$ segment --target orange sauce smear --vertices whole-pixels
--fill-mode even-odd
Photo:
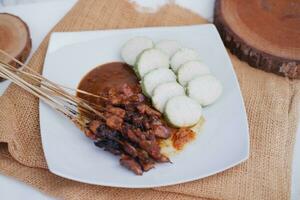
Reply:
[[[196,136],[195,132],[188,128],[180,128],[179,130],[173,133],[171,139],[173,147],[177,150],[182,150],[186,144],[187,144],[192,141],[196,138]]]

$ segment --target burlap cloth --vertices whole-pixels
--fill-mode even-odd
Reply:
[[[33,186],[50,195],[64,199],[182,199],[256,199],[260,200],[265,199],[290,199],[291,171],[291,162],[296,130],[298,105],[300,97],[300,81],[292,81],[254,69],[230,55],[238,77],[245,103],[250,127],[250,136],[251,150],[250,158],[245,162],[224,172],[198,181],[167,187],[151,189],[123,189],[89,185],[65,179],[52,174],[48,171],[41,144],[39,124],[38,100],[20,88],[12,84],[0,100],[0,159],[0,172],[18,179]],[[152,26],[169,26],[207,23],[202,18],[186,10],[174,5],[165,6],[156,14],[143,14],[136,12],[133,6],[124,0],[81,0],[73,8],[52,31],[74,31]],[[49,38],[47,36],[29,63],[35,69],[41,71]]]

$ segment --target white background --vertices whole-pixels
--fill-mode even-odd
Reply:
[[[33,47],[31,54],[36,50],[38,46],[45,36],[51,29],[65,14],[71,7],[75,4],[76,0],[0,0],[0,13],[5,12],[12,13],[21,17],[28,25],[30,29],[33,42]],[[25,184],[6,176],[0,175],[0,200],[18,200],[20,199],[25,200],[33,200],[54,199],[45,195]],[[213,10],[214,0],[175,0],[176,3],[193,11],[211,20],[213,15]],[[300,128],[299,128],[294,152],[292,183],[292,200],[296,200],[300,199]],[[158,9],[158,7],[170,1],[171,0],[130,0],[139,4],[140,5],[139,10],[146,10],[142,7],[148,7],[147,11],[153,12]],[[0,95],[4,92],[10,82],[6,81],[4,83],[0,83]],[[34,2],[41,2],[39,3],[32,3]]]

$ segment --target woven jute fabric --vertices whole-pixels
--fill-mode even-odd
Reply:
[[[237,166],[216,175],[200,180],[173,186],[149,189],[124,189],[98,186],[80,183],[59,177],[48,171],[41,143],[39,123],[38,100],[34,97],[15,85],[11,85],[0,100],[0,172],[18,179],[35,187],[48,194],[61,199],[83,199],[87,200],[96,199],[185,199],[226,199],[230,200],[241,199],[261,200],[266,199],[290,199],[291,171],[292,155],[295,137],[300,97],[300,81],[293,81],[257,70],[240,61],[229,53],[237,75],[245,103],[250,129],[250,156],[248,160]],[[120,0],[80,0],[64,18],[54,27],[53,31],[77,31],[155,26],[171,26],[207,23],[201,17],[175,5],[167,5],[154,14],[143,14],[135,11],[134,6],[126,1]],[[49,38],[48,35],[33,56],[29,64],[34,69],[38,71],[42,69]],[[197,35],[193,37],[202,37]]]

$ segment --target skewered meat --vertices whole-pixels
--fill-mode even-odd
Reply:
[[[88,126],[89,130],[93,132],[94,133],[98,132],[97,131],[97,128],[102,124],[104,124],[100,121],[98,120],[94,120],[92,121],[88,124]]]
[[[107,106],[106,111],[111,114],[119,117],[123,119],[124,119],[125,115],[126,115],[126,111],[124,109],[117,107],[111,106]]]
[[[93,132],[91,130],[87,129],[85,129],[84,132],[86,136],[93,140],[96,140],[97,139]]]
[[[113,129],[120,130],[121,130],[123,122],[123,119],[115,115],[108,115],[110,116],[106,116],[106,122],[107,126]]]
[[[147,152],[143,150],[139,150],[138,153],[138,158],[141,165],[144,171],[148,171],[153,168],[155,167],[155,161],[151,158],[150,158],[148,153]]]
[[[130,141],[135,142],[133,143],[138,143],[140,139],[139,138],[136,134],[134,130],[128,129],[127,130],[123,130],[124,133],[126,133],[126,135]]]
[[[152,131],[155,136],[161,138],[165,139],[170,137],[171,133],[171,131],[168,127],[161,125],[153,125],[152,127]]]
[[[138,154],[136,148],[132,146],[132,145],[127,142],[122,142],[124,151],[129,155],[135,158],[135,156],[136,158]]]
[[[160,153],[160,146],[155,142],[157,141],[150,141],[142,140],[144,141],[140,141],[139,146],[143,149],[152,157],[157,161],[160,162],[170,162],[170,161],[167,157]]]
[[[139,104],[137,107],[138,111],[142,114],[146,114],[150,116],[155,116],[160,117],[161,115],[161,113],[153,109],[149,106],[145,104]]]
[[[95,145],[120,157],[120,163],[135,173],[141,175],[143,171],[147,171],[153,168],[157,162],[170,162],[168,158],[160,152],[159,140],[168,138],[172,136],[173,147],[177,140],[186,141],[173,133],[178,133],[178,129],[169,127],[162,119],[161,114],[151,107],[150,100],[143,95],[140,85],[138,83],[138,79],[132,69],[132,68],[123,63],[110,63],[97,68],[92,71],[83,79],[79,85],[79,89],[95,95],[88,95],[84,93],[77,93],[77,96],[88,102],[90,102],[94,109],[99,111],[100,115],[93,113],[88,113],[78,110],[82,115],[82,121],[90,121],[86,126],[84,131],[86,135],[94,141]]]
[[[121,157],[120,162],[120,164],[124,166],[135,173],[137,175],[142,175],[143,173],[143,171],[140,164],[131,157],[127,155],[123,154]]]
[[[118,91],[113,88],[108,90],[106,94],[108,98],[106,108],[104,112],[105,120],[94,120],[89,123],[87,128],[86,135],[95,140],[95,145],[116,155],[121,155],[120,164],[131,170],[138,175],[142,175],[143,171],[147,171],[155,167],[155,162],[170,162],[169,158],[163,155],[160,151],[160,147],[157,141],[157,138],[169,138],[171,134],[171,128],[168,127],[166,123],[162,121],[161,114],[157,111],[151,108],[147,103],[145,98],[141,93],[141,89],[134,89],[125,84],[119,91]]]
[[[98,140],[94,142],[96,146],[101,147],[99,148],[104,148],[104,150],[108,151],[114,154],[115,155],[120,155],[122,152],[120,145],[119,146],[118,142],[112,140],[104,139],[102,140]]]

